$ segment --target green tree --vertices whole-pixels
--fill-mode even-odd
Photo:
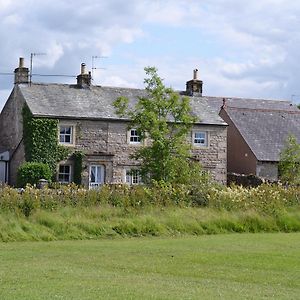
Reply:
[[[285,147],[281,152],[280,156],[279,169],[280,178],[282,182],[290,184],[300,184],[300,144],[298,144],[296,137],[292,135],[290,135],[287,139]]]
[[[156,68],[148,66],[145,70],[147,77],[144,81],[146,93],[146,97],[139,97],[137,102],[133,108],[129,106],[129,100],[125,97],[119,97],[114,103],[118,116],[129,118],[131,121],[130,127],[136,129],[141,139],[141,142],[147,138],[151,141],[149,145],[140,147],[135,153],[134,158],[142,161],[140,170],[144,180],[150,175],[151,179],[158,181],[162,180],[166,182],[183,183],[188,177],[189,170],[194,170],[193,166],[194,164],[190,159],[190,145],[187,141],[187,135],[196,120],[191,111],[190,100],[188,97],[182,97],[171,88],[165,87],[162,79],[158,76]]]

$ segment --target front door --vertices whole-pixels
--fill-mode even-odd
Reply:
[[[92,189],[98,188],[98,187],[104,183],[104,169],[105,171],[104,165],[91,165],[89,169],[89,188]]]
[[[7,170],[8,172],[7,168],[8,170],[7,166],[7,162],[3,161],[0,161],[0,184],[3,183],[7,183]]]

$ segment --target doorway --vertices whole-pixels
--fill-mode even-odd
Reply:
[[[105,169],[104,165],[90,165],[89,170],[89,189],[95,189],[101,186],[105,181]]]

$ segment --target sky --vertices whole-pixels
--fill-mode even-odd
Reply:
[[[192,79],[193,69],[198,68],[200,78],[203,82],[203,96],[241,97],[291,100],[295,103],[300,103],[300,54],[300,1],[290,0],[128,0],[87,0],[83,1],[51,0],[25,0],[21,1],[7,0],[0,0],[0,111],[13,87],[13,75],[3,75],[3,73],[12,73],[17,66],[19,57],[24,57],[26,67],[30,66],[30,53],[41,54],[33,56],[33,74],[77,76],[80,72],[80,63],[86,63],[88,71],[93,69],[93,84],[98,85],[143,88],[144,66],[155,66],[166,85],[178,90],[184,90],[186,81]],[[33,75],[33,82],[50,82],[75,83],[76,77],[50,76],[41,76]]]

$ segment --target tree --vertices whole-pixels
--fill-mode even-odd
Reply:
[[[116,109],[116,113],[120,116],[129,118],[131,121],[130,127],[136,129],[142,142],[146,138],[151,140],[150,145],[141,147],[135,152],[134,159],[140,159],[142,163],[140,170],[144,180],[149,176],[156,181],[163,180],[167,182],[173,182],[184,183],[187,177],[187,173],[195,163],[190,160],[190,144],[187,143],[187,135],[196,120],[191,111],[190,100],[188,97],[182,97],[171,88],[165,87],[162,79],[158,76],[156,68],[152,67],[146,67],[145,72],[148,77],[144,79],[146,93],[146,97],[139,97],[137,102],[133,109],[129,107],[129,100],[125,97],[120,97],[113,103]]]
[[[285,183],[292,184],[300,184],[300,144],[298,144],[296,137],[292,135],[290,135],[287,139],[285,148],[281,151],[279,165],[279,172],[281,181]]]

